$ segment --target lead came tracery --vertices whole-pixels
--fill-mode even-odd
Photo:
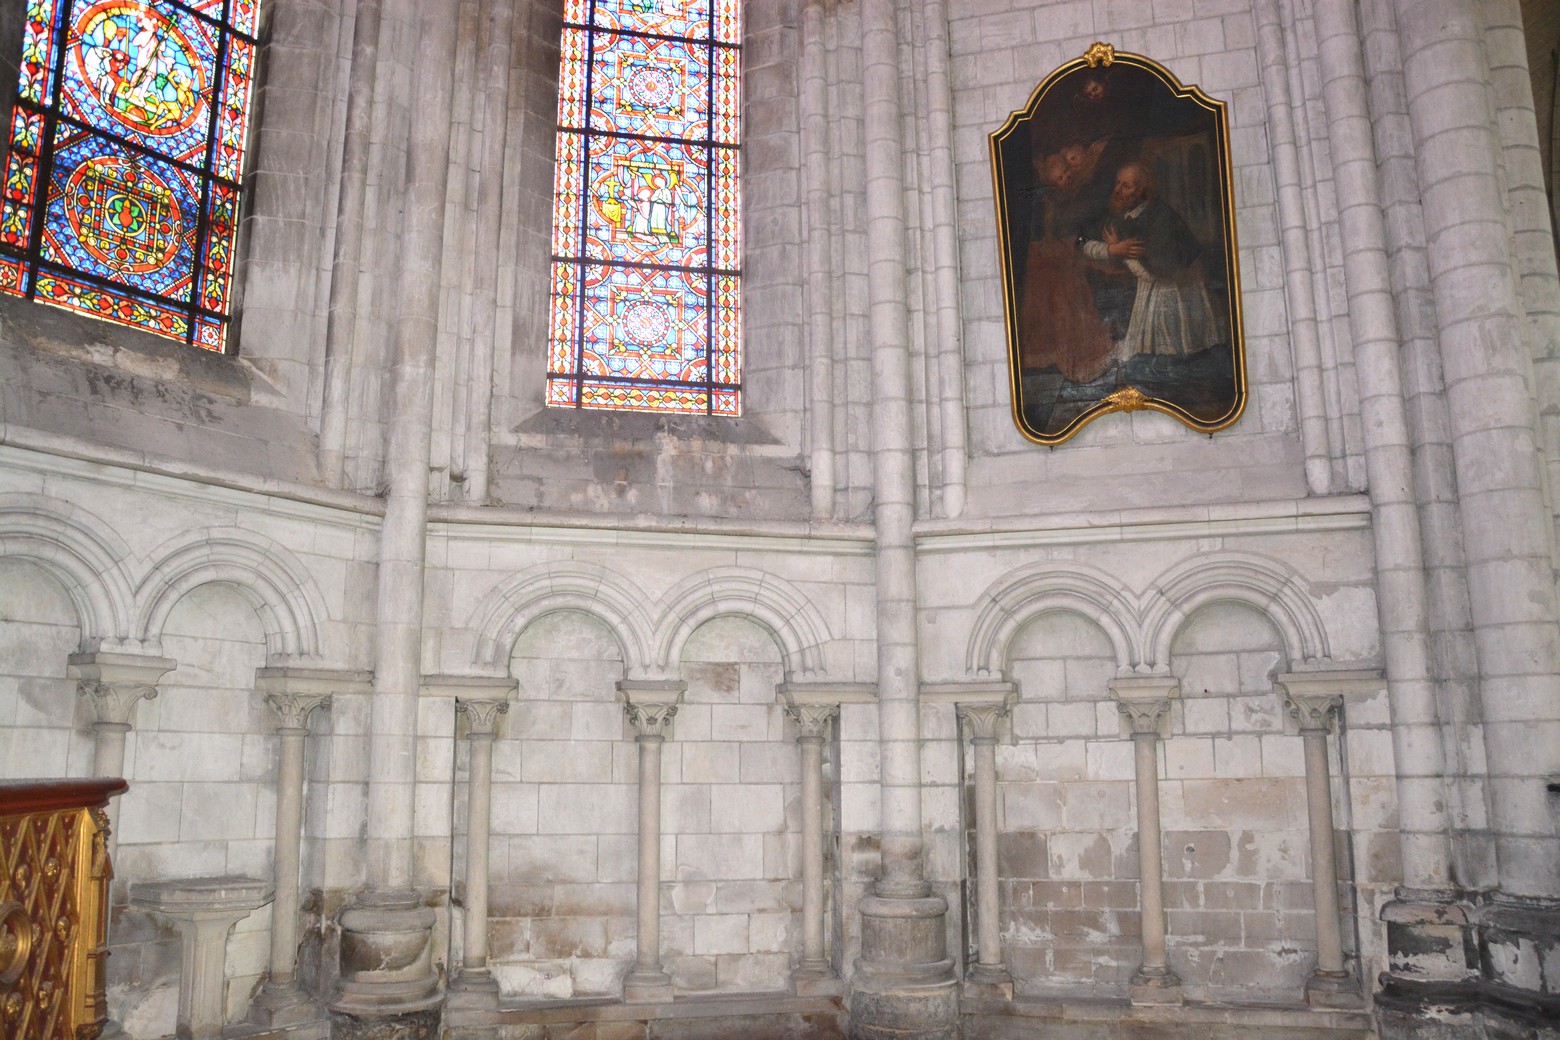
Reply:
[[[739,253],[740,14],[737,0],[568,0],[563,35],[554,215],[553,270],[547,404],[564,407],[730,415],[740,414]]]
[[[17,103],[11,120],[0,221],[0,289],[219,351],[226,347],[242,165],[251,88],[259,0],[198,0],[188,3],[93,0],[31,0],[27,7]]]

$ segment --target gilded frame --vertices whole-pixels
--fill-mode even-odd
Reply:
[[[1021,434],[1034,443],[1059,446],[1103,414],[1144,410],[1163,412],[1202,433],[1212,434],[1237,422],[1248,400],[1227,107],[1151,59],[1096,42],[1085,55],[1056,68],[990,138],[1013,418]]]

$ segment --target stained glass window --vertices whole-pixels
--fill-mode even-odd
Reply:
[[[565,0],[555,191],[551,310],[546,402],[551,406],[738,416],[740,412],[739,263],[740,0]]]
[[[0,207],[0,289],[219,351],[224,351],[229,320],[241,168],[248,120],[259,0],[26,0],[19,88],[11,123]]]

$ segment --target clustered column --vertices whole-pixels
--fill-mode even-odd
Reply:
[[[639,752],[638,905],[638,927],[636,960],[624,983],[624,1000],[632,1002],[670,1002],[673,997],[672,979],[661,965],[659,911],[661,811],[661,751],[667,729],[679,709],[687,684],[680,681],[622,680],[617,685],[626,716],[635,729]]]
[[[982,994],[1012,998],[1012,978],[1003,961],[1000,934],[1000,900],[997,858],[998,837],[996,771],[996,747],[1000,722],[1009,715],[1015,693],[1010,689],[993,691],[992,695],[977,700],[972,693],[956,704],[957,716],[970,726],[973,751],[976,846],[977,962],[969,972],[969,989]]]
[[[1116,679],[1109,686],[1121,713],[1130,722],[1135,755],[1135,793],[1137,808],[1143,962],[1128,984],[1130,997],[1133,1004],[1179,1004],[1184,1000],[1180,981],[1167,962],[1158,778],[1158,749],[1161,725],[1168,717],[1171,701],[1179,694],[1178,681],[1168,677],[1148,677],[1137,679]]]
[[[463,697],[456,702],[456,709],[467,722],[466,738],[470,745],[462,959],[460,969],[450,984],[450,1003],[460,1006],[497,1006],[499,987],[488,966],[488,904],[492,761],[499,720],[509,709],[508,691],[497,697]]]

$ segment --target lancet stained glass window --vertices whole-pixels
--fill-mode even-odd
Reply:
[[[18,96],[11,119],[0,209],[0,291],[33,298],[217,351],[226,349],[240,184],[251,90],[259,0],[27,0]]]
[[[739,266],[740,1],[736,0],[565,0],[556,173],[547,404],[564,407],[728,415],[740,415]]]

